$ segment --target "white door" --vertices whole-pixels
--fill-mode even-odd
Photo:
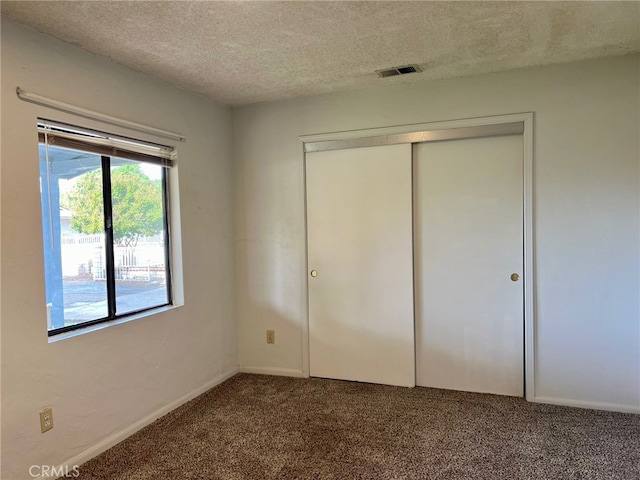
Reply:
[[[413,295],[411,144],[306,153],[309,290],[309,351],[311,376],[405,386],[415,386],[415,371]]]
[[[523,396],[524,355],[523,348],[523,136],[505,136],[414,144],[416,347],[416,383],[421,386],[518,396]]]

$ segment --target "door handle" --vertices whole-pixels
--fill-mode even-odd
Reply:
[[[513,273],[510,275],[510,279],[514,282],[517,282],[519,279],[519,275],[517,273]]]
[[[315,277],[314,278],[318,276],[316,275],[318,275],[316,270],[312,270],[310,273],[311,277]]]

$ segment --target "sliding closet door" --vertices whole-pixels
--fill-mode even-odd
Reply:
[[[421,386],[519,396],[523,396],[523,190],[523,136],[504,136],[417,144],[414,148],[416,299],[416,332],[417,384]]]
[[[306,154],[309,293],[309,344],[311,376],[413,387],[415,380],[413,293],[411,145],[405,144],[310,153]]]

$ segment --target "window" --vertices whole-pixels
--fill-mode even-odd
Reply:
[[[172,165],[173,148],[41,119],[38,124],[41,198],[47,311],[49,336],[172,304],[169,239],[167,171]]]

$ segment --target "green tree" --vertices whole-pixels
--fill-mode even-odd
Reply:
[[[163,229],[163,208],[161,181],[149,179],[137,164],[129,164],[112,168],[111,177],[113,224],[114,243],[135,247],[140,237],[153,236]],[[97,169],[84,175],[76,183],[68,195],[65,202],[72,212],[71,221],[71,228],[78,232],[88,234],[100,233],[104,231],[104,221],[102,193],[102,179],[101,170]]]

